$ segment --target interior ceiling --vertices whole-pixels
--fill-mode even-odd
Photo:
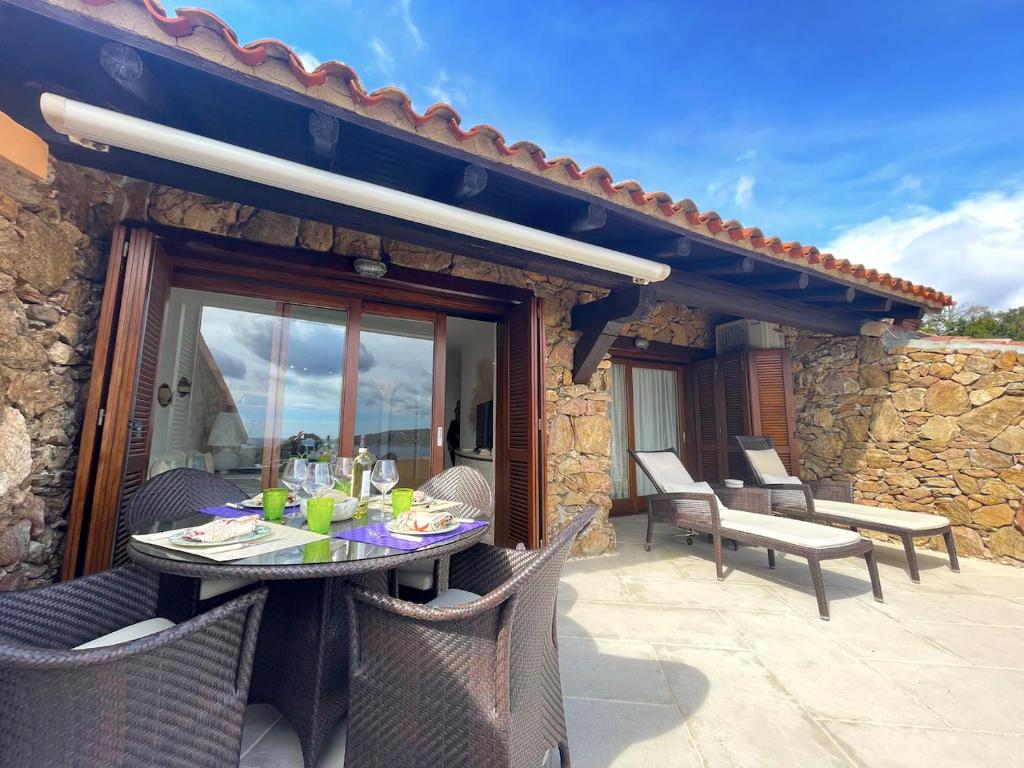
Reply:
[[[325,152],[311,136],[309,105],[278,97],[256,87],[246,87],[165,56],[135,48],[143,73],[129,82],[113,78],[101,65],[101,48],[110,41],[104,37],[0,2],[0,109],[47,140],[59,158],[298,215],[362,229],[387,228],[390,236],[440,248],[452,235],[368,213],[247,184],[242,201],[239,182],[116,149],[105,155],[71,146],[44,123],[38,107],[39,94],[48,91],[177,128],[437,200],[647,258],[656,257],[672,265],[675,289],[691,280],[712,279],[717,284],[750,291],[751,300],[761,297],[806,306],[808,315],[835,312],[847,318],[920,317],[921,307],[868,288],[849,290],[846,284],[793,264],[792,268],[699,235],[688,236],[689,254],[665,258],[664,251],[679,242],[680,231],[672,225],[542,181],[520,178],[513,169],[487,167],[486,187],[478,194],[457,202],[454,193],[471,157],[437,146],[430,147],[341,115],[335,147]],[[552,273],[611,288],[623,285],[622,277],[506,249],[506,264],[543,264]],[[603,203],[604,225],[582,232],[570,227],[585,211],[588,203]],[[469,241],[460,252],[482,258],[502,249],[488,243]]]

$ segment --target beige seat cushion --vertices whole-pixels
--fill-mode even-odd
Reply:
[[[747,450],[746,455],[752,467],[762,482],[766,482],[765,477],[769,475],[787,477],[789,473],[777,453],[774,449],[763,449],[759,450]]]
[[[405,566],[397,570],[397,581],[400,586],[404,586],[419,590],[429,590],[433,588],[433,583],[434,561],[424,561]]]
[[[75,650],[103,647],[124,643],[175,627],[174,623],[166,619],[157,617],[132,624],[74,647]]]
[[[940,515],[856,504],[837,501],[816,499],[814,505],[816,514],[824,518],[831,517],[843,517],[853,519],[863,523],[863,527],[869,528],[874,525],[898,526],[911,531],[918,530],[931,530],[949,523],[948,519]]]
[[[205,579],[200,582],[200,600],[206,600],[221,595],[238,590],[257,583],[257,580],[240,578],[232,578],[228,579]]]
[[[778,540],[798,546],[816,548],[827,548],[847,546],[860,541],[860,535],[853,531],[794,519],[722,508],[721,513],[722,536],[728,538],[730,530]]]
[[[668,483],[691,484],[695,481],[680,460],[676,453],[669,451],[653,451],[647,452],[639,451],[635,454],[637,461],[642,464],[646,472],[656,485],[664,489]]]
[[[440,595],[427,603],[427,605],[440,608],[452,607],[472,602],[478,600],[481,596],[475,593],[469,591],[457,589],[449,589]]]

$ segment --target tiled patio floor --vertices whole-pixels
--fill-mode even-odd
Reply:
[[[630,517],[616,522],[621,550],[616,556],[569,562],[562,581],[559,608],[563,682],[575,768],[678,766],[972,766],[1003,766],[1024,750],[1024,570],[963,558],[961,575],[950,573],[939,553],[921,552],[922,584],[914,586],[905,572],[902,549],[879,545],[885,604],[873,602],[863,560],[830,561],[824,565],[833,613],[830,623],[819,620],[806,564],[780,554],[776,571],[768,571],[764,549],[726,550],[726,580],[717,583],[709,545],[699,541],[692,546],[663,526],[652,552],[643,552],[644,520]],[[242,766],[301,766],[294,737],[271,710],[252,709]],[[327,754],[322,766],[341,766],[336,755]]]

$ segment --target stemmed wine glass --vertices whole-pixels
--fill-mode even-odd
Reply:
[[[306,474],[302,486],[303,488],[310,497],[316,496],[320,490],[333,486],[333,479],[331,467],[328,463],[313,461],[308,463]]]
[[[336,483],[336,487],[341,486],[339,489],[350,495],[353,495],[351,486],[354,463],[353,457],[337,457],[333,463],[332,468],[333,475]]]
[[[399,477],[395,460],[383,459],[377,461],[373,468],[371,475],[371,481],[381,494],[380,519],[385,520],[387,516],[385,509],[385,504],[388,492],[398,483]]]
[[[294,458],[288,460],[280,476],[280,480],[283,485],[296,494],[301,490],[305,482],[309,464],[308,460],[303,458]]]

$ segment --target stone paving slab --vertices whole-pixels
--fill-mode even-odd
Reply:
[[[656,766],[867,766],[871,768],[987,768],[1012,764],[1024,747],[1024,570],[963,557],[961,574],[952,574],[940,553],[921,553],[922,585],[910,583],[901,546],[877,545],[886,603],[874,602],[862,558],[823,563],[833,620],[820,621],[805,561],[780,555],[776,570],[768,570],[763,548],[725,549],[726,580],[717,582],[709,544],[699,539],[691,546],[669,526],[658,526],[653,551],[644,552],[645,519],[637,517],[614,520],[621,554],[568,562],[559,589],[558,628],[568,723],[574,768],[652,768]],[[249,708],[242,768],[302,766],[293,733],[269,708]],[[330,768],[340,765],[341,734],[320,765]]]

